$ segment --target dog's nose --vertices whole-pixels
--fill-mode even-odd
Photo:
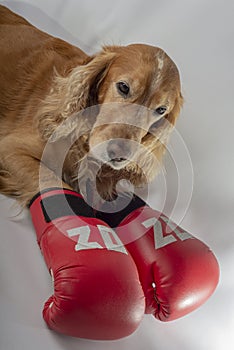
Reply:
[[[108,142],[107,148],[107,152],[108,156],[111,161],[120,162],[125,161],[130,158],[131,152],[130,145],[128,141],[129,140],[121,139],[113,139]]]

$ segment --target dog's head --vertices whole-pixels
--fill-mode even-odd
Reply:
[[[101,187],[108,187],[107,192],[111,192],[119,180],[123,178],[128,179],[137,186],[152,179],[157,172],[164,152],[166,143],[179,113],[183,100],[181,93],[180,79],[178,70],[175,64],[163,50],[156,47],[140,44],[133,44],[125,47],[119,46],[112,46],[104,47],[102,52],[91,58],[87,64],[75,68],[68,77],[57,77],[54,98],[49,97],[44,109],[47,114],[47,117],[40,118],[39,128],[46,139],[53,134],[53,140],[66,137],[72,130],[80,129],[82,123],[89,124],[89,130],[84,133],[73,146],[72,158],[79,165],[79,160],[84,158],[86,154],[101,164],[98,174],[98,181]],[[66,120],[77,111],[84,110],[89,107],[91,112],[81,114],[75,123],[65,123],[66,127],[56,131],[58,124]],[[56,108],[56,116],[48,117],[48,111],[53,103]],[[102,178],[106,179],[104,185]],[[92,109],[94,105],[98,106]]]
[[[100,109],[92,129],[89,142],[91,150],[95,148],[97,157],[114,169],[118,170],[124,168],[133,159],[135,159],[135,154],[140,151],[136,144],[141,144],[152,151],[159,146],[158,142],[164,143],[178,115],[182,102],[179,74],[175,65],[171,59],[161,49],[150,46],[136,44],[125,47],[111,48],[105,48],[106,52],[114,52],[115,54],[102,78],[102,82],[99,86],[98,95],[98,102],[100,105]]]

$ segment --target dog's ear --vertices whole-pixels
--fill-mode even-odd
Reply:
[[[172,131],[178,117],[183,104],[183,98],[181,93],[179,93],[175,101],[173,109],[171,110],[169,114],[164,117],[154,124],[150,130],[150,133],[155,137],[157,141],[166,146],[167,143],[169,139],[171,132]]]
[[[152,126],[147,134],[143,139],[143,143],[146,148],[154,154],[155,158],[159,164],[161,163],[166,149],[167,144],[169,140],[170,136],[180,112],[181,108],[183,104],[183,98],[180,92],[176,99],[174,106],[172,110],[168,115],[161,119]]]
[[[184,102],[184,99],[181,93],[182,92],[180,92],[177,97],[175,102],[174,107],[170,113],[168,115],[166,119],[167,119],[170,124],[174,126],[179,115],[179,114]]]
[[[112,51],[105,48],[103,50],[98,54],[90,58],[88,63],[77,67],[72,70],[68,76],[64,77],[55,72],[55,76],[51,90],[45,99],[42,103],[41,107],[36,116],[36,120],[41,137],[45,140],[50,139],[51,143],[59,139],[68,135],[76,128],[76,122],[66,122],[70,116],[90,106],[98,103],[97,92],[99,86],[105,77],[116,54],[115,50]]]

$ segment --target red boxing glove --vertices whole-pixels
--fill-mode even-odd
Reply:
[[[216,258],[209,248],[202,242],[173,223],[164,215],[152,209],[148,206],[138,197],[134,197],[131,203],[122,210],[114,214],[103,213],[105,208],[97,215],[110,224],[113,221],[112,227],[117,226],[116,231],[137,265],[139,276],[144,292],[146,300],[146,313],[151,314],[162,321],[170,321],[186,315],[198,307],[206,301],[214,291],[217,285],[219,278],[219,267]]]
[[[51,329],[72,336],[84,338],[104,340],[116,339],[127,336],[136,330],[144,314],[145,304],[143,292],[139,280],[137,269],[133,260],[121,243],[116,233],[104,222],[93,217],[92,208],[87,205],[79,194],[73,191],[64,189],[51,189],[35,197],[30,206],[30,210],[37,235],[38,242],[54,282],[54,293],[45,304],[43,312],[44,319]]]

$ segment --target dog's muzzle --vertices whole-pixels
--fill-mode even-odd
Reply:
[[[131,149],[131,145],[129,141],[125,139],[113,139],[108,142],[106,151],[108,156],[110,165],[115,168],[121,168],[127,164],[127,163],[131,158],[132,153]]]
[[[107,140],[95,146],[90,149],[90,155],[94,158],[100,161],[105,164],[107,164],[113,168],[117,170],[121,169],[127,165],[132,159],[135,153],[136,144],[133,140],[118,138]]]

